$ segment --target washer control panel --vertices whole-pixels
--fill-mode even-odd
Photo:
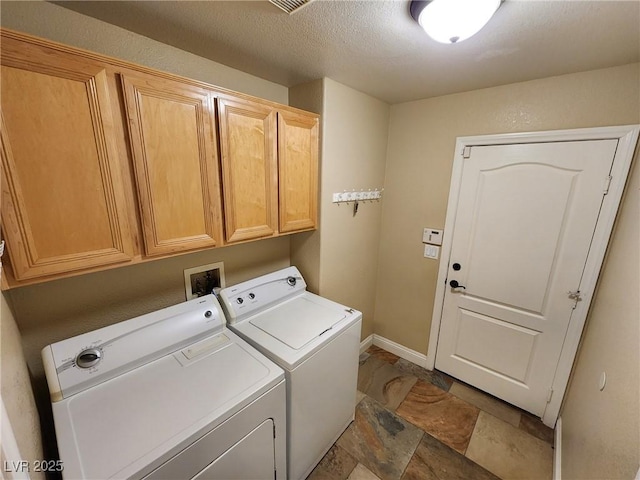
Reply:
[[[296,295],[306,290],[306,283],[296,267],[288,267],[288,268],[265,275],[221,290],[220,295],[221,302],[229,323],[233,324],[274,304]]]

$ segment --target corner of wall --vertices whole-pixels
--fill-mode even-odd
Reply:
[[[379,247],[381,202],[362,203],[356,216],[350,206],[337,205],[332,202],[332,193],[345,190],[381,188],[384,184],[390,106],[378,99],[328,78],[323,78],[322,83],[323,100],[322,111],[322,160],[320,189],[321,193],[320,203],[321,219],[320,225],[321,241],[319,272],[319,286],[321,295],[359,310],[363,312],[362,337],[366,337],[372,333]]]
[[[319,294],[320,286],[320,270],[321,266],[320,257],[321,253],[320,230],[322,226],[322,208],[320,200],[322,196],[322,183],[318,189],[318,228],[314,231],[291,235],[290,250],[291,264],[297,266],[303,275],[310,291]],[[324,104],[324,97],[323,78],[289,88],[289,105],[298,108],[317,113],[322,116]],[[321,179],[323,154],[322,156],[323,131],[322,118],[321,116],[320,129],[319,179]]]

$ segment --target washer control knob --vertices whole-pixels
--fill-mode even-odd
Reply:
[[[204,315],[206,318],[210,318],[213,314],[210,310],[207,310],[204,314]]]
[[[78,367],[86,369],[95,366],[102,358],[102,351],[97,348],[89,348],[79,353],[76,358],[76,364]]]
[[[249,293],[248,296],[251,300],[255,299],[255,294],[253,293]]]
[[[296,278],[292,276],[289,276],[287,279],[287,283],[291,286],[295,286],[297,282]]]
[[[244,302],[243,298],[239,297],[238,297],[236,301],[238,304],[242,304]]]

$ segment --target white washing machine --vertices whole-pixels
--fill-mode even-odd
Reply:
[[[355,411],[362,313],[306,291],[306,284],[297,268],[290,267],[225,289],[219,293],[231,329],[279,365],[285,370],[287,391],[287,461],[289,476],[292,480],[304,479],[322,458],[353,419]]]
[[[286,420],[284,371],[225,327],[224,316],[216,297],[209,295],[49,345],[42,352],[51,397],[57,439],[65,479],[143,478],[148,479],[286,479]]]

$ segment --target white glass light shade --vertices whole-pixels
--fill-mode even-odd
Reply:
[[[427,34],[435,40],[442,43],[455,43],[466,39],[472,36],[485,26],[500,5],[501,0],[433,0],[423,9],[419,16],[418,21]]]

